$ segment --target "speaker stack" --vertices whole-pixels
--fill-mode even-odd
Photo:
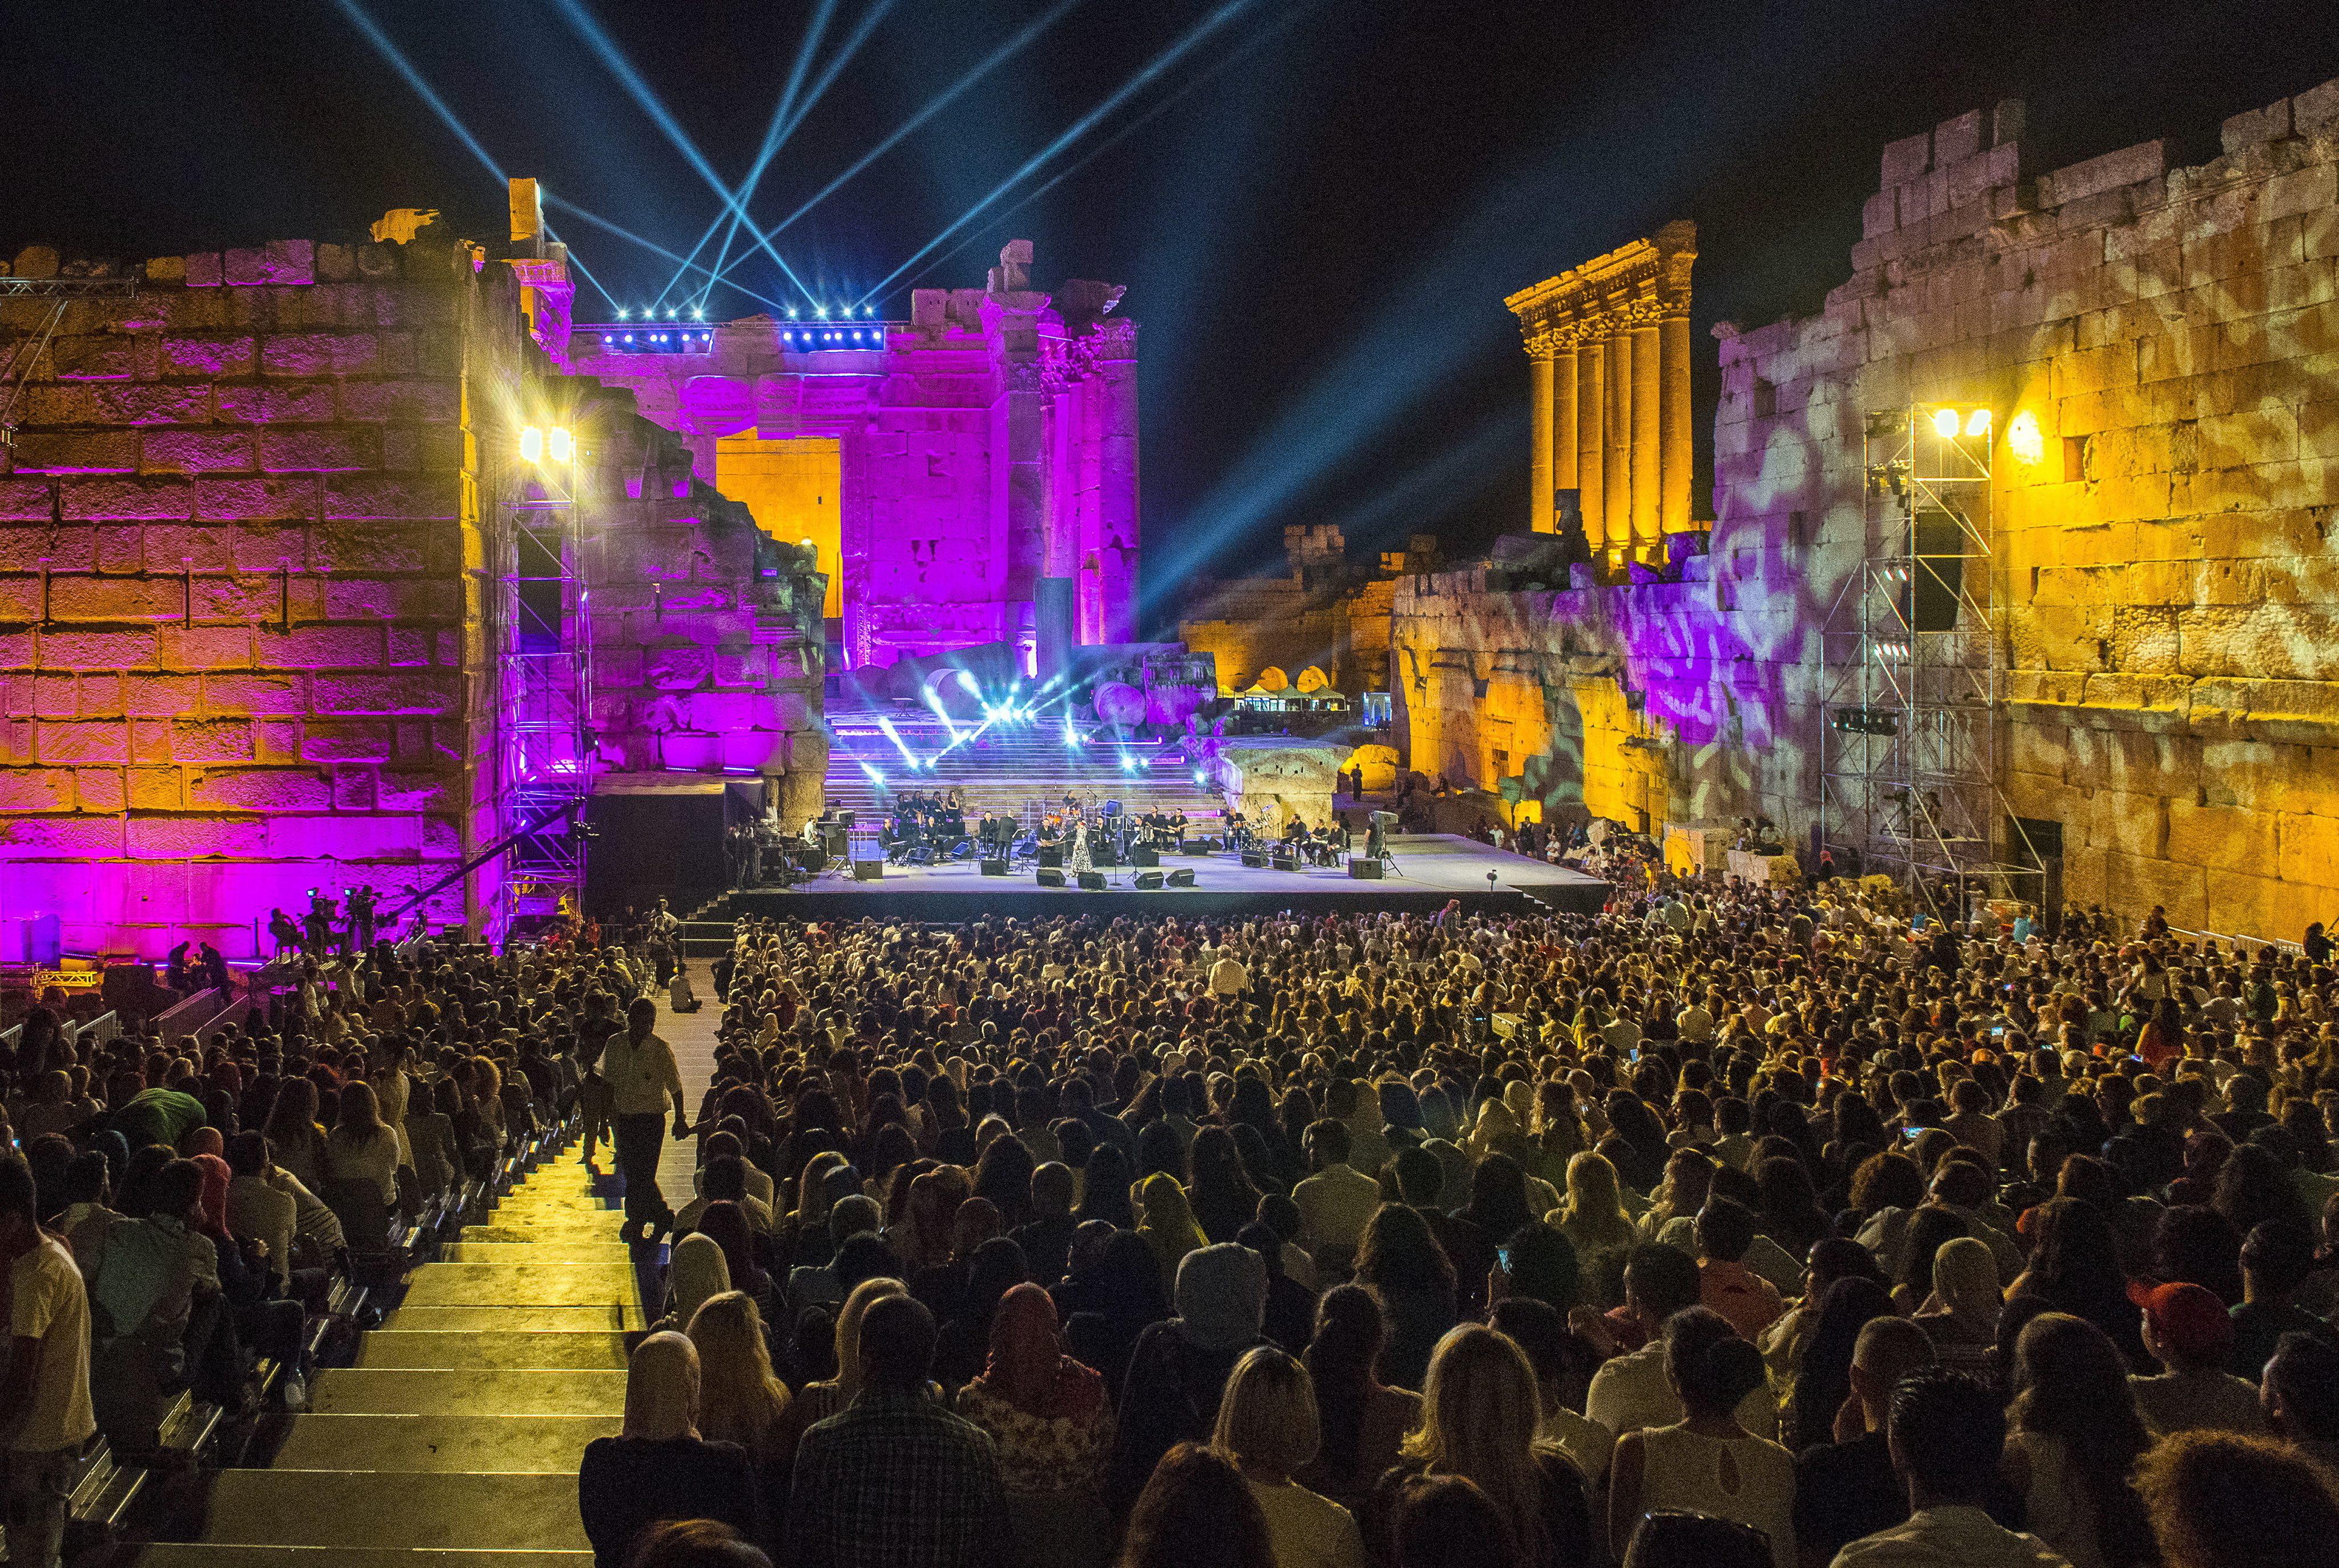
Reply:
[[[1267,852],[1257,850],[1243,850],[1240,855],[1241,863],[1245,866],[1255,869],[1266,869],[1268,863]]]

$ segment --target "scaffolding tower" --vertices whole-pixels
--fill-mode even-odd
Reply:
[[[2006,854],[2029,853],[2008,810],[1999,784],[2005,720],[2002,616],[1991,603],[1991,415],[1988,408],[1923,403],[1869,414],[1863,432],[1864,557],[1840,593],[1822,630],[1821,840],[1848,868],[1892,875],[1910,891],[1916,906],[1939,917],[1962,918],[1974,892],[2003,895],[2037,874],[2037,864],[2009,864]]]
[[[582,570],[575,459],[565,430],[559,432],[559,461],[531,462],[517,498],[505,503],[497,560],[498,624],[496,692],[499,742],[497,821],[501,834],[515,835],[503,857],[500,924],[575,912],[581,906],[587,844],[580,813],[590,790],[591,647],[588,594]]]

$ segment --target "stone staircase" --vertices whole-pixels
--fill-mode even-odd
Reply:
[[[628,1332],[644,1326],[638,1285],[629,1249],[616,1241],[617,1203],[571,1156],[549,1159],[410,1278],[402,1302],[360,1342],[354,1365],[317,1374],[309,1411],[293,1418],[271,1468],[220,1471],[200,1543],[150,1545],[138,1559],[143,1568],[587,1568],[592,1557],[578,1518],[576,1474],[587,1442],[617,1432],[623,1409]]]

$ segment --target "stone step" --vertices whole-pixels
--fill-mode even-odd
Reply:
[[[223,1469],[215,1477],[204,1541],[214,1545],[364,1548],[397,1547],[471,1551],[589,1551],[577,1512],[577,1483],[574,1474],[400,1474],[279,1468],[268,1470]]]
[[[566,1237],[555,1234],[534,1240],[516,1242],[459,1241],[442,1248],[441,1261],[449,1263],[482,1264],[522,1263],[543,1266],[567,1266],[620,1264],[631,1267],[632,1249],[622,1243]]]
[[[627,1374],[623,1369],[516,1370],[351,1368],[322,1370],[311,1383],[311,1409],[320,1414],[365,1415],[605,1415],[623,1413]]]
[[[275,1458],[278,1465],[291,1469],[324,1468],[403,1473],[575,1473],[588,1442],[619,1433],[621,1415],[372,1415],[310,1414],[296,1416]]]
[[[457,1369],[496,1370],[579,1370],[624,1368],[629,1364],[623,1333],[609,1331],[559,1332],[494,1330],[477,1332],[379,1329],[363,1336],[354,1366],[367,1370]]]
[[[644,1326],[640,1311],[630,1302],[570,1306],[453,1306],[404,1305],[390,1312],[382,1326],[388,1330],[452,1332],[574,1332],[637,1330]]]
[[[631,1302],[637,1288],[631,1266],[619,1264],[550,1265],[445,1263],[427,1265],[415,1273],[404,1299],[408,1306],[599,1306]]]
[[[619,1217],[616,1211],[589,1211],[558,1219],[548,1217],[521,1219],[515,1216],[515,1223],[505,1223],[500,1215],[491,1224],[463,1226],[458,1239],[464,1243],[528,1243],[571,1241],[607,1241]]]
[[[137,1568],[592,1568],[593,1555],[589,1549],[572,1551],[415,1550],[394,1548],[226,1545],[198,1543],[157,1543],[145,1546],[135,1560]]]

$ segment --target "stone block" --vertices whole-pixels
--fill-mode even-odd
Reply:
[[[372,666],[382,661],[382,630],[377,626],[321,626],[296,628],[289,634],[263,626],[256,634],[256,659],[262,666],[298,669]]]
[[[382,367],[381,341],[374,333],[313,333],[276,334],[262,340],[261,367],[262,375],[283,377],[313,377],[330,375],[365,375],[378,373]]]
[[[54,246],[35,244],[23,247],[15,256],[12,271],[14,276],[31,279],[46,279],[56,277],[61,262],[61,255]]]
[[[384,721],[316,721],[305,725],[299,752],[303,761],[318,763],[376,763],[390,761],[393,754],[391,725]]]
[[[2285,882],[2311,884],[2326,889],[2339,889],[2339,816],[2305,814],[2285,812],[2278,815],[2276,832],[2279,847],[2275,863],[2277,873]]]
[[[59,767],[11,766],[0,768],[0,811],[19,812],[60,812],[72,810],[75,802],[74,771]]]
[[[249,522],[313,519],[318,511],[318,481],[311,477],[285,476],[241,478],[199,478],[194,480],[195,517],[206,520]]]
[[[2301,136],[2313,135],[2339,124],[2339,79],[2334,79],[2295,96],[2291,101],[2294,131]]]
[[[59,515],[66,520],[118,520],[163,522],[182,521],[192,516],[193,488],[184,478],[133,478],[66,480],[60,488]]]
[[[122,631],[52,631],[41,639],[39,656],[41,668],[52,670],[126,670],[154,667],[157,658],[156,636],[152,630],[125,630]]]
[[[2159,177],[2166,173],[2166,143],[2156,139],[2046,173],[2038,180],[2038,203],[2042,208],[2052,208],[2114,188]]]
[[[62,473],[129,473],[136,470],[139,437],[135,431],[119,430],[66,432],[27,430],[18,433],[14,449],[15,472],[20,475],[37,472]]]
[[[143,263],[143,276],[150,282],[176,282],[183,284],[186,275],[186,259],[182,256],[151,258]]]
[[[252,439],[249,433],[197,429],[157,429],[145,432],[141,439],[139,470],[147,473],[193,473],[243,470],[252,468]]]
[[[329,715],[434,715],[457,711],[460,698],[460,676],[456,671],[412,670],[386,675],[336,674],[314,676],[313,713]]]
[[[1881,159],[1881,188],[1888,189],[1922,176],[1931,167],[1931,136],[1929,132],[1885,143]]]
[[[319,381],[285,385],[249,384],[219,387],[214,400],[216,417],[222,422],[263,424],[331,422],[336,416],[333,383]]]
[[[174,379],[229,379],[251,376],[256,364],[256,340],[247,335],[232,336],[167,337],[161,340],[160,370],[163,377]]]
[[[173,766],[133,766],[125,771],[129,808],[134,810],[177,810],[184,804],[183,778],[181,770]]]
[[[268,429],[259,432],[256,452],[258,468],[270,472],[305,471],[343,471],[378,467],[382,458],[379,433],[368,429]]]
[[[161,620],[177,618],[183,611],[180,584],[172,581],[60,576],[50,582],[48,601],[51,618],[56,621],[111,621]]]
[[[77,337],[56,339],[49,347],[54,373],[61,380],[103,380],[129,379],[135,370],[134,340],[119,337]]]
[[[255,756],[252,721],[245,719],[214,719],[211,720],[179,720],[173,723],[171,745],[173,760],[184,764],[205,764],[249,762]]]
[[[356,523],[334,521],[310,530],[310,560],[314,569],[341,573],[366,572],[409,573],[423,571],[429,559],[427,529],[377,522]]]
[[[2257,145],[2292,134],[2292,101],[2285,98],[2266,107],[2231,116],[2222,122],[2220,129],[2221,146],[2225,155],[2231,156],[2249,147]]]
[[[201,700],[200,680],[193,676],[131,674],[124,677],[124,711],[133,718],[171,717],[192,714]],[[133,753],[136,748],[136,736],[133,732]]]
[[[2199,806],[2180,797],[2167,802],[2166,859],[2190,863],[2224,868],[2264,868],[2275,864],[2276,847],[2276,819],[2275,814],[2235,806]]]
[[[77,807],[82,812],[118,813],[127,809],[123,771],[113,768],[78,769],[75,774]]]
[[[2206,913],[2206,873],[2202,867],[2111,852],[2105,854],[2107,901],[2112,907],[2143,912],[2157,905],[2165,908],[2170,924],[2185,929],[2203,929]]]
[[[191,780],[187,794],[192,806],[261,812],[300,812],[329,809],[331,798],[330,784],[314,770],[303,767],[252,767],[215,770]]]
[[[93,722],[40,722],[35,725],[35,744],[39,761],[49,765],[77,764],[126,764],[129,760],[129,738],[127,724],[118,721]]]
[[[399,518],[454,520],[458,512],[458,476],[449,471],[396,476],[373,474],[332,477],[324,480],[324,516],[332,519]]]
[[[340,417],[347,420],[445,423],[458,416],[459,399],[457,384],[449,380],[395,379],[380,380],[352,380],[340,384]]]
[[[353,247],[344,244],[324,243],[318,246],[316,255],[316,276],[322,281],[344,281],[356,275],[356,261]]]
[[[177,671],[201,671],[251,668],[252,664],[252,631],[247,626],[202,627],[167,625],[159,629],[160,659],[164,669]]]
[[[212,419],[212,390],[208,384],[181,383],[128,383],[98,385],[92,390],[94,419],[103,424],[135,426],[208,424]]]
[[[1932,166],[1937,169],[1945,169],[1960,161],[1976,155],[1984,149],[1985,122],[1983,112],[1977,109],[1937,123],[1932,133],[1930,154]]]
[[[184,259],[184,281],[188,288],[216,288],[222,283],[222,262],[221,252],[198,252],[188,254]]]

